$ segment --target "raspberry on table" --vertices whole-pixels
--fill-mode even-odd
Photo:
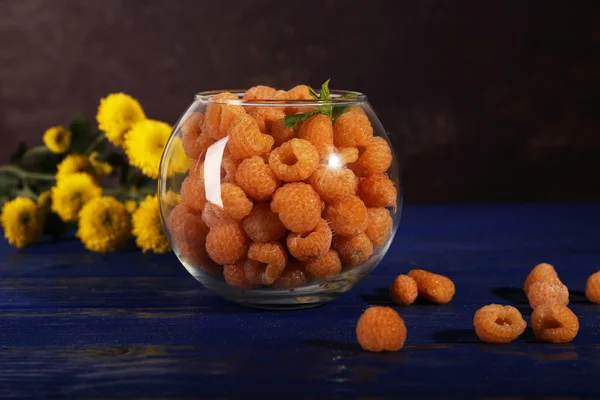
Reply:
[[[354,236],[365,231],[368,224],[368,214],[366,206],[360,198],[354,195],[350,195],[334,203],[327,205],[323,214],[325,219],[330,222],[333,229],[337,234],[348,236]]]
[[[368,207],[396,207],[397,191],[392,181],[384,174],[374,174],[362,180],[359,189],[359,195],[360,197]]]
[[[476,312],[474,318],[473,322],[477,336],[484,342],[488,343],[501,344],[509,343],[514,340],[523,333],[526,327],[526,323],[521,314],[515,307],[496,304],[492,304],[483,307]]]
[[[253,202],[249,200],[244,191],[239,186],[229,183],[221,183],[221,195],[223,203],[223,208],[226,214],[237,220],[240,220],[249,214],[253,207]]]
[[[246,254],[249,242],[240,224],[234,223],[211,228],[206,238],[206,249],[210,258],[218,264],[224,265],[233,264]]]
[[[333,247],[337,252],[342,262],[346,266],[357,266],[367,261],[373,253],[373,246],[371,242],[365,234],[362,233],[352,237],[340,236],[335,236],[333,240]]]
[[[544,303],[534,310],[531,317],[531,325],[534,333],[537,338],[543,341],[553,343],[567,343],[572,341],[576,336],[579,330],[579,321],[576,315],[568,308],[564,305],[553,303]]]
[[[450,302],[455,293],[455,286],[451,279],[445,276],[418,269],[414,269],[407,274],[417,282],[419,297],[438,304],[445,304]]]
[[[415,299],[417,298],[418,292],[417,284],[415,280],[409,276],[403,274],[399,274],[395,279],[389,289],[390,296],[395,303],[401,305],[408,305],[414,303]]]
[[[319,155],[315,147],[309,142],[302,139],[294,138],[284,143],[280,146],[276,148],[270,153],[268,161],[271,168],[279,179],[286,182],[291,182],[305,180],[314,172],[318,165],[319,161]]]
[[[255,203],[252,210],[249,215],[242,220],[242,225],[247,235],[253,241],[262,242],[276,241],[286,236],[287,230],[277,215],[271,209],[269,203],[262,202],[260,203]]]
[[[275,174],[262,157],[258,156],[254,156],[245,159],[238,165],[235,177],[236,182],[246,193],[251,198],[258,201],[262,201],[270,199],[275,190],[280,186],[280,182]]]
[[[251,283],[256,284],[260,284],[271,285],[282,273],[287,263],[288,258],[284,247],[278,242],[269,242],[265,243],[257,242],[252,242],[248,251],[248,258],[244,267],[246,276]]]
[[[219,206],[209,202],[207,202],[202,212],[202,218],[205,224],[211,229],[220,226],[235,223],[236,220],[227,214],[223,208]]]
[[[543,281],[551,283],[562,283],[559,278],[554,267],[551,265],[546,263],[542,263],[535,266],[527,277],[524,284],[524,290],[527,295],[530,287],[534,282]]]
[[[260,131],[263,133],[268,134],[270,133],[272,124],[277,121],[281,120],[285,117],[285,113],[283,108],[273,107],[256,107],[247,113],[252,116],[256,121]]]
[[[305,264],[305,270],[310,277],[314,279],[324,279],[339,274],[342,268],[342,266],[340,258],[336,251],[330,249],[325,252],[325,254],[316,259],[309,261]]]
[[[600,303],[600,271],[599,271],[589,276],[586,283],[586,291],[585,289],[586,298],[591,302],[596,303]]]
[[[359,157],[357,161],[348,166],[360,177],[365,177],[379,173],[385,173],[391,165],[392,161],[392,151],[387,141],[381,137],[373,137],[364,145],[359,147]]]
[[[356,112],[349,112],[342,115],[336,119],[333,125],[334,133],[334,142],[337,147],[345,147],[366,146],[373,137],[373,129],[367,115]]]
[[[298,131],[299,125],[295,125],[294,127],[285,127],[283,123],[284,123],[284,119],[271,122],[270,133],[274,139],[275,146],[279,146],[284,143],[298,136]]]
[[[365,232],[375,247],[380,247],[384,245],[386,241],[390,236],[393,225],[393,220],[389,211],[385,208],[367,208],[368,218],[368,223]]]
[[[207,135],[202,133],[202,127],[204,119],[204,115],[199,112],[192,112],[181,125],[182,137],[182,143],[185,154],[192,159],[196,159],[206,152],[206,150],[215,142]]]
[[[311,143],[316,149],[319,155],[321,161],[325,160],[327,156],[331,153],[334,148],[333,129],[331,118],[323,114],[316,114],[302,122],[298,132],[298,137]]]
[[[272,211],[278,214],[280,219],[287,229],[293,232],[303,233],[312,231],[321,219],[322,202],[319,196],[309,184],[298,182],[285,184],[276,191],[270,204]]]
[[[357,339],[360,345],[364,350],[376,352],[387,351],[397,351],[401,349],[405,342],[407,334],[407,330],[403,319],[390,307],[369,307],[361,316],[358,322],[356,329]]]
[[[184,204],[180,203],[172,209],[167,219],[167,226],[168,230],[174,250],[180,258],[184,259],[192,266],[204,268],[211,265],[208,259],[206,251],[204,246],[209,229],[204,223],[200,215],[196,213]],[[212,271],[207,268],[207,272],[217,273],[221,271]]]
[[[192,176],[190,175],[184,179],[180,189],[181,202],[198,213],[201,213],[206,203],[205,188],[203,178]]]
[[[333,168],[326,165],[319,165],[313,173],[307,180],[326,203],[331,203],[339,201],[346,197],[356,194],[357,189],[359,184],[359,180],[353,172],[346,168]]]
[[[217,95],[211,99],[206,109],[202,131],[214,140],[218,140],[228,135],[229,126],[235,118],[241,115],[246,115],[245,109],[241,106],[233,104],[227,104],[226,102],[230,100],[240,100],[237,96],[231,93],[225,92]]]
[[[270,136],[262,133],[253,117],[245,113],[232,120],[228,130],[229,138],[227,147],[233,158],[240,159],[268,153],[271,149],[275,140]]]
[[[278,289],[284,289],[297,288],[306,285],[307,281],[307,277],[303,266],[301,262],[289,260],[288,263],[280,276],[273,282],[272,287]]]
[[[544,281],[537,281],[530,285],[527,295],[531,308],[535,310],[540,305],[547,302],[553,302],[566,306],[569,302],[569,292],[567,287],[561,283],[552,283]]]
[[[247,90],[243,97],[244,100],[269,100],[274,97],[276,93],[276,89],[271,87],[262,85],[258,85],[250,88]]]
[[[331,229],[325,220],[321,219],[310,233],[295,233],[293,232],[288,235],[286,240],[288,249],[291,255],[298,259],[303,261],[313,259],[324,255],[329,249],[331,247],[332,235]]]
[[[223,268],[223,275],[226,282],[231,286],[237,287],[243,289],[255,289],[259,287],[259,285],[255,285],[249,282],[245,275],[244,266],[245,261],[239,261],[235,264],[225,265]]]

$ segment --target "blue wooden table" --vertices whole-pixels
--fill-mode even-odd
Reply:
[[[357,287],[336,301],[320,308],[298,311],[270,312],[243,308],[222,299],[202,288],[171,255],[146,255],[133,251],[104,255],[88,253],[75,239],[42,243],[22,251],[0,246],[0,398],[138,398],[142,397],[207,398],[253,397],[286,399],[291,398],[476,398],[553,396],[575,398],[600,394],[600,306],[587,303],[582,293],[588,275],[600,268],[600,205],[507,205],[503,206],[458,206],[406,207],[396,240],[382,264]],[[507,345],[480,344],[472,329],[472,316],[479,307],[491,303],[516,304],[529,322],[530,311],[521,288],[528,271],[541,260],[553,263],[572,294],[571,307],[580,319],[581,331],[572,344],[554,345],[537,342],[529,327],[519,340]],[[452,302],[444,306],[420,304],[397,308],[408,326],[407,344],[401,352],[381,354],[364,352],[356,343],[354,329],[361,312],[370,305],[391,305],[386,291],[394,276],[416,267],[448,274],[456,283],[457,292]]]

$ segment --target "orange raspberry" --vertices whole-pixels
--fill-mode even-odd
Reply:
[[[535,310],[540,305],[547,302],[553,302],[567,306],[569,302],[569,294],[568,289],[563,283],[551,283],[543,281],[537,281],[530,285],[528,293],[527,294],[531,308]]]
[[[533,268],[533,269],[527,277],[524,284],[524,290],[527,295],[530,287],[534,282],[543,281],[551,283],[562,283],[560,280],[556,271],[552,265],[546,263],[542,263]]]
[[[418,290],[416,281],[412,278],[403,274],[399,274],[395,279],[389,289],[389,292],[392,299],[396,304],[405,305],[413,304],[418,294]]]
[[[239,223],[216,226],[210,230],[206,238],[206,249],[210,258],[217,263],[222,265],[233,264],[239,259],[245,255],[248,247],[248,240],[244,232]]]
[[[303,267],[302,263],[295,261],[290,260],[282,273],[279,278],[276,279],[271,287],[278,289],[285,289],[296,288],[304,286],[307,282],[307,277]]]
[[[317,114],[303,121],[298,132],[298,137],[311,143],[316,149],[319,154],[320,160],[325,160],[328,154],[334,149],[333,132],[333,128],[331,120],[327,115],[321,114]]]
[[[287,263],[287,255],[283,246],[277,242],[269,242],[265,243],[257,242],[253,242],[248,251],[248,260],[245,264],[245,274],[249,281],[254,284],[261,284],[270,285],[281,275]]]
[[[521,314],[515,307],[496,304],[492,304],[483,307],[476,312],[474,318],[473,322],[477,336],[484,342],[488,343],[501,344],[509,343],[514,340],[523,333],[526,327],[526,323]]]
[[[271,131],[272,124],[277,121],[282,120],[285,116],[283,108],[271,107],[256,107],[248,112],[255,120],[259,128],[262,133],[269,134]]]
[[[364,109],[360,106],[358,105],[354,105],[356,106],[351,106],[348,110],[348,112],[356,112],[361,114],[366,115],[366,113]]]
[[[234,223],[237,221],[227,214],[223,208],[212,203],[207,202],[202,212],[202,218],[205,224],[211,229],[220,226]]]
[[[365,234],[363,233],[353,237],[339,236],[334,237],[333,244],[334,249],[338,252],[343,264],[347,266],[357,266],[367,261],[373,253],[373,245]]]
[[[185,205],[180,203],[176,206],[171,211],[167,219],[167,225],[168,231],[174,250],[179,256],[192,266],[201,267],[205,265],[209,265],[206,251],[204,246],[209,229],[202,220],[201,216],[195,213]]]
[[[270,204],[272,211],[278,214],[285,227],[293,232],[299,233],[312,231],[321,219],[322,202],[318,195],[310,185],[299,182],[284,185],[276,191]]]
[[[324,218],[331,223],[333,229],[336,233],[347,236],[353,236],[358,234],[364,232],[368,224],[368,213],[366,207],[360,198],[354,195],[350,195],[336,202],[326,206],[324,214]]]
[[[534,333],[537,338],[543,341],[553,343],[567,343],[572,341],[576,336],[579,330],[579,323],[578,318],[570,309],[563,305],[555,303],[545,303],[536,308],[533,312],[531,318],[531,325]]]
[[[290,100],[314,100],[309,92],[310,87],[306,85],[299,85],[287,91]],[[286,112],[289,113],[298,113],[310,112],[316,108],[312,106],[300,106],[298,107],[287,107]],[[298,104],[301,105],[301,103]]]
[[[199,112],[192,112],[181,125],[182,137],[182,142],[185,154],[192,159],[196,159],[202,156],[206,151],[214,142],[211,138],[201,132],[204,119],[204,115]]]
[[[346,165],[357,161],[359,157],[359,152],[358,148],[354,147],[342,147],[338,149],[338,157],[342,165]]]
[[[253,202],[247,198],[246,194],[239,186],[229,183],[221,183],[221,195],[223,203],[223,208],[226,214],[235,219],[240,220],[246,216],[251,212],[253,206]]]
[[[236,183],[236,175],[237,169],[240,163],[239,160],[234,159],[228,154],[224,154],[222,158],[221,169],[221,183]]]
[[[219,94],[212,98],[206,109],[202,131],[208,135],[211,139],[218,140],[226,136],[227,136],[230,125],[234,119],[240,115],[246,114],[244,108],[241,106],[233,104],[227,104],[227,101],[234,100],[240,100],[237,96],[231,93],[225,92]]]
[[[254,118],[247,114],[242,114],[233,120],[229,127],[229,139],[227,147],[233,157],[237,159],[241,159],[270,152],[274,142],[272,137],[261,132]]]
[[[324,255],[331,246],[332,234],[331,230],[325,220],[321,219],[311,233],[290,233],[287,237],[287,247],[291,255],[300,260],[309,260]]]
[[[273,100],[283,101],[287,101],[290,100],[290,96],[288,92],[284,90],[277,90],[274,95],[272,99]]]
[[[600,303],[600,270],[589,277],[586,283],[586,288],[585,292],[587,299],[591,302],[596,303]]]
[[[280,185],[280,183],[275,174],[261,156],[255,156],[243,160],[239,165],[235,176],[236,182],[246,193],[249,196],[255,200],[261,201],[270,199],[272,195]]]
[[[299,125],[295,125],[294,127],[285,127],[283,124],[284,120],[280,119],[271,123],[270,129],[270,133],[274,139],[275,146],[279,146],[284,143],[298,136],[298,129]]]
[[[397,191],[393,182],[384,174],[375,174],[362,180],[359,189],[359,195],[368,207],[396,207]]]
[[[268,86],[259,85],[250,88],[247,90],[243,97],[244,100],[267,100],[272,99],[275,95],[276,89],[272,88]]]
[[[341,270],[342,266],[340,258],[336,251],[329,249],[324,255],[314,260],[307,262],[305,266],[306,271],[309,276],[314,279],[324,279],[338,274]]]
[[[373,129],[369,120],[365,114],[354,112],[348,112],[337,118],[333,124],[334,134],[334,142],[337,147],[346,147],[363,146],[367,145],[373,136]]]
[[[203,178],[195,177],[190,175],[184,179],[180,189],[181,201],[184,204],[195,211],[201,213],[206,203],[205,190],[204,182]]]
[[[326,203],[331,203],[342,200],[344,198],[355,194],[358,188],[359,180],[353,172],[346,168],[334,168],[324,165],[319,165],[315,171],[307,180]]]
[[[372,137],[366,145],[358,147],[360,155],[357,161],[349,166],[355,173],[358,177],[364,177],[378,173],[385,173],[391,165],[392,161],[392,154],[390,146],[384,138],[380,137]]]
[[[204,161],[200,159],[196,159],[198,160],[193,160],[190,165],[188,176],[204,181]]]
[[[391,233],[393,224],[393,220],[389,211],[385,208],[367,208],[368,218],[368,223],[365,232],[375,247],[380,247],[384,245]]]
[[[306,140],[294,138],[284,143],[280,146],[274,149],[269,156],[269,164],[272,169],[280,180],[288,182],[300,181],[308,178],[314,172],[318,165],[319,159],[318,153],[314,146]]]
[[[450,279],[445,276],[418,269],[414,269],[407,274],[417,282],[419,296],[434,303],[443,304],[450,302],[455,293],[455,286],[451,279]]]
[[[287,230],[277,215],[271,211],[269,204],[265,202],[261,203],[255,203],[253,208],[249,215],[244,218],[242,222],[242,225],[247,235],[252,241],[261,242],[266,242],[279,240],[285,236],[287,232]]]
[[[248,281],[245,275],[244,266],[245,261],[238,261],[237,263],[229,265],[225,265],[223,269],[223,275],[226,282],[231,286],[237,287],[243,289],[253,289],[258,288],[259,285],[254,285]]]
[[[403,320],[393,308],[385,307],[369,307],[361,316],[358,322],[356,329],[357,340],[364,350],[376,352],[387,351],[397,351],[401,349],[405,342],[407,334],[407,330]]]

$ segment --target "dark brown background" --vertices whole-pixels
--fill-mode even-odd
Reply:
[[[305,0],[301,1],[33,0],[0,0],[0,162],[5,162],[19,139],[35,145],[47,126],[67,122],[77,109],[94,116],[99,98],[113,91],[126,91],[139,99],[150,117],[174,122],[199,90],[246,87],[261,83],[287,88],[305,82],[316,86],[331,76],[332,86],[366,92],[390,133],[402,158],[406,199],[410,202],[600,200],[600,117],[599,110],[600,68],[600,15],[594,2],[540,1],[377,1]]]

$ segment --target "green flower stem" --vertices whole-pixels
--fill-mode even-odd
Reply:
[[[12,165],[5,165],[0,167],[0,173],[4,173],[3,172],[12,174],[24,180],[54,181],[56,180],[55,175],[51,174],[47,174],[31,172],[26,171],[16,166]]]
[[[96,148],[105,138],[105,133],[101,132],[90,144],[86,149],[84,153],[88,157]]]

